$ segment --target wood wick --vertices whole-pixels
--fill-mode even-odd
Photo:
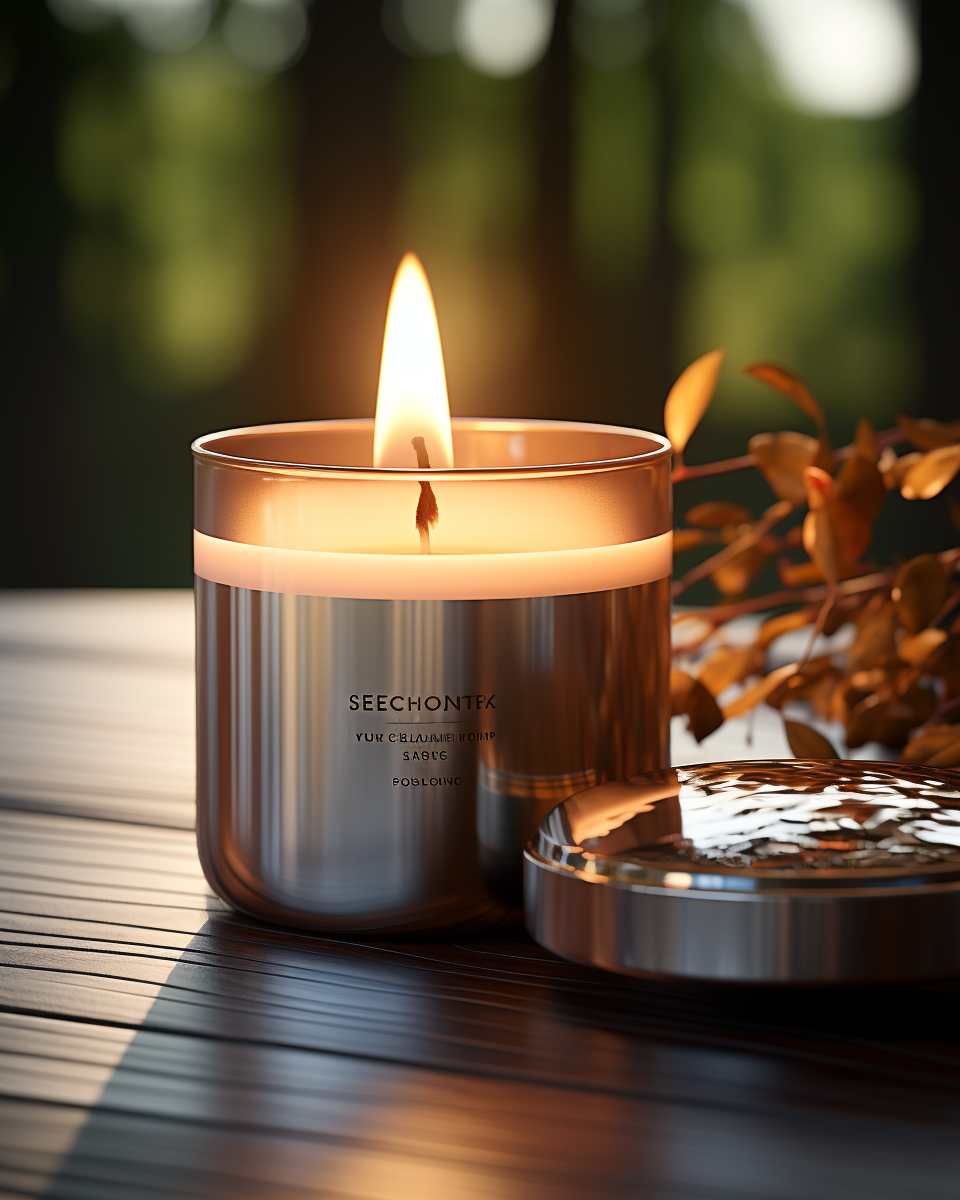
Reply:
[[[420,481],[421,492],[416,512],[416,527],[419,533],[421,554],[431,554],[430,535],[430,528],[438,523],[439,517],[438,505],[430,482]],[[430,461],[423,437],[414,437],[411,443],[417,455],[418,468],[430,470]]]

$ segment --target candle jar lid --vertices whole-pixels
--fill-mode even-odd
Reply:
[[[949,770],[882,763],[812,760],[721,763],[662,770],[595,787],[564,800],[542,822],[525,855],[526,914],[529,931],[544,946],[565,957],[623,973],[767,983],[864,983],[960,975],[960,775]]]

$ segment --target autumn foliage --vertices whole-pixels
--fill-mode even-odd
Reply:
[[[860,420],[852,445],[833,451],[823,410],[799,376],[773,363],[755,363],[745,373],[790,398],[812,423],[815,434],[788,431],[756,434],[743,457],[691,468],[682,461],[686,445],[712,400],[724,354],[718,349],[693,362],[678,379],[665,402],[664,423],[674,449],[674,483],[751,467],[761,472],[776,500],[758,519],[741,505],[727,501],[704,502],[686,512],[684,526],[675,531],[675,555],[710,543],[721,548],[674,580],[674,597],[680,597],[693,584],[709,577],[721,598],[710,608],[684,612],[675,619],[678,664],[671,675],[673,712],[687,715],[691,731],[699,742],[730,717],[743,715],[762,703],[782,712],[788,703],[801,702],[824,721],[842,724],[848,750],[875,741],[901,748],[901,762],[960,767],[960,547],[935,555],[926,553],[886,568],[866,559],[886,494],[897,489],[907,500],[944,502],[943,491],[960,472],[960,424],[900,416],[897,427],[877,434],[867,419]],[[838,758],[832,742],[808,724],[784,717],[785,735],[796,757]],[[797,661],[770,669],[771,648],[783,634],[809,628],[807,651]],[[768,613],[747,645],[730,645],[721,631],[729,620],[750,613]],[[764,596],[749,596],[751,584],[770,561],[774,561],[782,588]],[[845,625],[850,635],[845,651],[812,656],[819,634],[835,634]],[[947,498],[952,521],[960,531],[960,506]],[[905,442],[915,448],[899,455],[895,448]]]

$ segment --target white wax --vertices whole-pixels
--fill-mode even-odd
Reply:
[[[418,555],[281,549],[225,540],[194,531],[195,573],[208,581],[256,590],[301,595],[370,599],[494,599],[575,594],[623,588],[668,577],[672,568],[672,532],[633,542],[587,548],[507,553]]]

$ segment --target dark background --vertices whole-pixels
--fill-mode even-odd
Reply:
[[[385,309],[394,270],[405,249],[418,251],[434,285],[453,414],[556,416],[659,428],[669,383],[690,359],[720,344],[729,348],[717,400],[687,454],[691,463],[740,453],[754,431],[808,425],[790,405],[737,373],[751,359],[772,358],[799,370],[825,406],[836,445],[847,440],[860,414],[888,427],[897,412],[955,418],[956,236],[946,148],[953,87],[947,7],[927,2],[915,10],[922,65],[917,91],[887,114],[860,116],[805,111],[778,92],[775,68],[741,7],[718,0],[559,2],[547,51],[531,69],[508,79],[484,75],[453,51],[429,54],[397,32],[399,5],[370,0],[317,0],[305,10],[310,32],[286,65],[256,68],[229,59],[226,29],[243,0],[222,0],[200,42],[179,50],[149,48],[118,20],[94,20],[79,1],[8,0],[0,13],[0,362],[4,401],[4,586],[179,586],[190,582],[191,439],[210,430],[255,422],[373,414]],[[915,506],[890,497],[874,550],[880,558],[944,547],[953,536],[942,499]],[[754,475],[683,485],[678,511],[710,495],[736,495],[759,510],[771,497]]]

